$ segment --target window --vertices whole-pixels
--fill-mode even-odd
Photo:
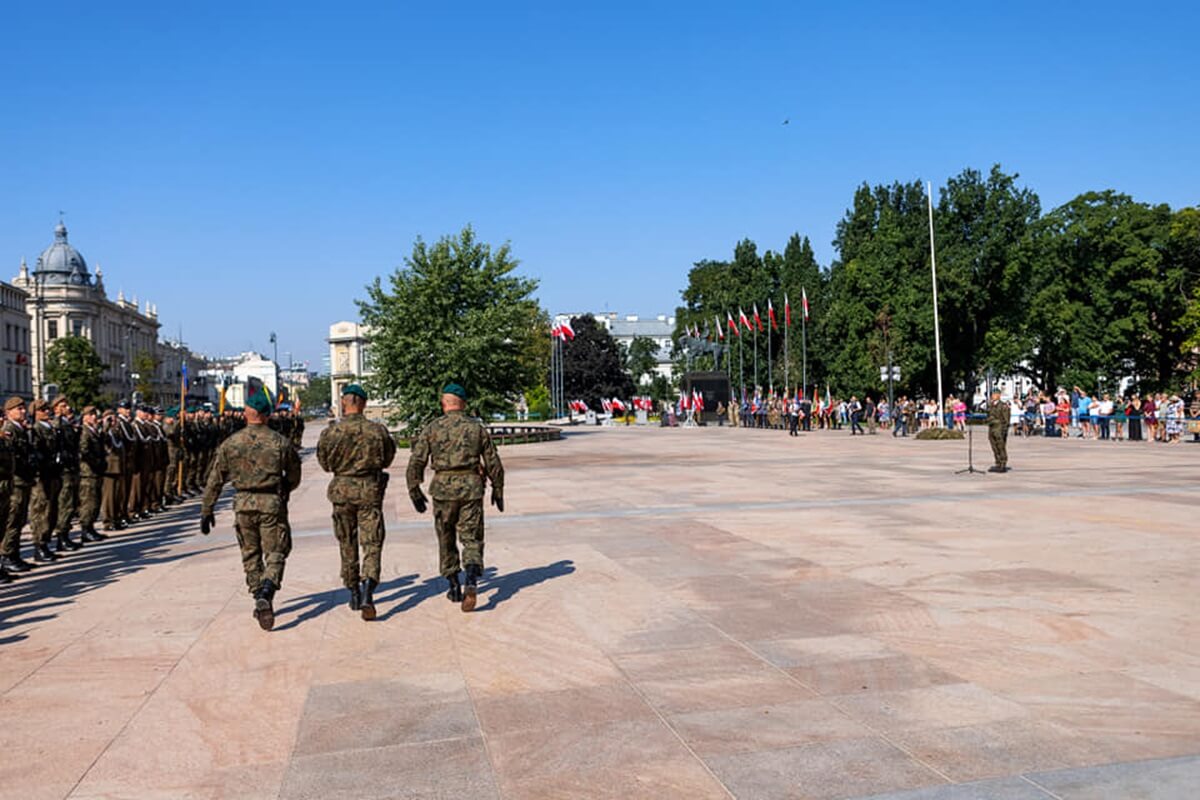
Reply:
[[[50,341],[58,338],[58,324],[57,320],[50,320],[47,324],[47,337]]]
[[[83,333],[83,324],[82,320],[72,320],[72,335],[76,337],[82,337]]]

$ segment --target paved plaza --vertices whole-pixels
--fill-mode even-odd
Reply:
[[[404,450],[393,470],[378,621],[366,624],[346,608],[325,496],[326,478],[306,449],[303,484],[292,500],[295,541],[271,634],[258,630],[243,581],[226,498],[213,536],[199,536],[197,500],[0,589],[0,798],[357,798],[888,798],[892,800],[1082,800],[1200,796],[1200,639],[1198,635],[1200,447],[1010,439],[1009,475],[954,475],[966,460],[966,444],[814,432],[797,439],[766,430],[576,428],[562,442],[505,447],[507,514],[489,514],[486,575],[477,612],[465,615],[442,596],[431,518],[414,513],[403,490]]]

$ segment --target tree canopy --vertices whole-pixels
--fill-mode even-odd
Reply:
[[[590,315],[571,318],[571,323],[575,336],[563,343],[563,386],[566,400],[583,400],[593,409],[598,410],[602,399],[620,398],[627,399],[634,394],[633,382],[623,362],[621,349],[608,331]]]
[[[46,351],[45,370],[47,382],[57,384],[60,394],[66,396],[73,408],[100,403],[100,392],[105,366],[88,339],[76,336],[57,338]]]
[[[367,299],[358,302],[364,324],[369,327],[371,357],[375,372],[370,382],[372,391],[392,402],[394,419],[409,427],[418,426],[438,413],[441,387],[452,381],[467,388],[469,410],[486,418],[509,409],[513,399],[542,379],[549,322],[532,296],[537,281],[512,274],[518,265],[507,244],[495,249],[477,239],[469,225],[456,236],[445,236],[430,246],[418,238],[404,266],[397,269],[384,281],[378,277],[367,289]]]

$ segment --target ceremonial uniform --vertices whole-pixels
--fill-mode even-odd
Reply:
[[[453,591],[460,566],[460,555],[456,536],[462,545],[461,562],[466,568],[468,594],[463,600],[465,611],[474,608],[474,587],[484,565],[484,523],[483,502],[485,474],[493,488],[492,502],[503,511],[504,470],[487,428],[481,421],[458,410],[448,410],[443,416],[427,423],[413,443],[406,474],[408,492],[419,512],[424,509],[424,497],[421,488],[427,463],[436,471],[430,484],[436,533],[438,538],[441,574],[449,580]],[[454,383],[444,389],[443,395],[457,395],[465,401],[465,391]]]
[[[34,421],[32,429],[34,447],[37,453],[37,477],[32,486],[29,503],[29,520],[36,553],[49,546],[51,533],[57,527],[58,499],[62,476],[59,436],[54,426],[46,419]],[[43,411],[49,412],[49,403],[39,399],[32,404],[35,414]],[[59,551],[68,549],[60,543]]]
[[[106,435],[98,427],[84,423],[80,432],[79,445],[79,475],[78,504],[80,528],[85,541],[99,540],[102,536],[96,532],[94,526],[100,510],[101,486],[106,474],[107,458],[105,443]],[[83,410],[82,417],[96,412],[91,406]]]
[[[80,466],[79,462],[80,434],[69,414],[63,413],[56,416],[53,424],[59,439],[59,457],[61,469],[61,480],[57,500],[57,522],[55,532],[59,540],[60,549],[64,546],[70,548],[69,544],[63,545],[64,538],[68,543],[72,519],[76,513],[80,482]],[[56,411],[69,409],[67,404],[56,402],[54,407]]]
[[[124,473],[126,440],[122,432],[121,424],[115,414],[110,410],[105,412],[101,431],[104,441],[105,458],[104,475],[101,494],[101,511],[105,531],[118,530],[124,527],[124,515],[125,501],[124,497],[125,479]]]
[[[1010,417],[1010,410],[1008,404],[999,399],[995,399],[989,407],[987,418],[989,442],[993,452],[995,463],[988,471],[1003,472],[1007,471],[1007,455],[1006,442]]]
[[[236,532],[248,589],[256,599],[255,615],[263,629],[270,630],[274,620],[271,600],[276,589],[281,585],[286,561],[292,545],[287,516],[287,497],[300,483],[301,469],[299,458],[287,440],[264,425],[254,424],[231,436],[216,451],[202,501],[202,532],[207,533],[213,517],[213,509],[226,482],[232,483],[236,490],[233,505]],[[270,411],[269,402],[259,393],[247,399],[247,405],[267,415]]]
[[[335,535],[339,544],[343,585],[351,591],[351,606],[364,609],[364,618],[373,618],[373,591],[380,581],[381,553],[385,535],[382,504],[386,487],[386,469],[393,461],[396,450],[395,440],[383,425],[369,420],[361,413],[346,414],[341,421],[332,423],[322,432],[317,449],[317,457],[322,470],[334,473],[326,494],[333,507],[332,517]],[[359,387],[351,385],[346,393],[354,394]],[[361,586],[359,556],[360,544],[362,549]]]

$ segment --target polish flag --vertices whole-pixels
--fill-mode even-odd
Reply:
[[[755,301],[753,311],[753,315],[754,321],[758,331],[763,331],[763,326],[756,302]]]
[[[729,329],[736,335],[740,337],[740,330],[738,325],[736,325],[732,319],[731,313],[727,311],[727,321]]]
[[[739,323],[744,326],[749,330],[754,330],[753,326],[745,314],[743,310],[739,307],[739,317],[740,315]]]
[[[790,309],[790,304],[786,292],[785,293],[785,327],[790,327],[791,320]]]
[[[560,324],[560,332],[564,339],[574,340],[575,336],[575,333],[568,320]]]
[[[778,330],[776,318],[771,299],[769,297],[768,302],[768,315],[770,324],[773,330]]]
[[[719,316],[714,315],[714,329],[717,334],[718,340],[724,340],[724,333],[719,324]]]
[[[807,299],[806,292],[802,287],[802,301],[803,317],[806,322],[809,318],[809,305]]]

